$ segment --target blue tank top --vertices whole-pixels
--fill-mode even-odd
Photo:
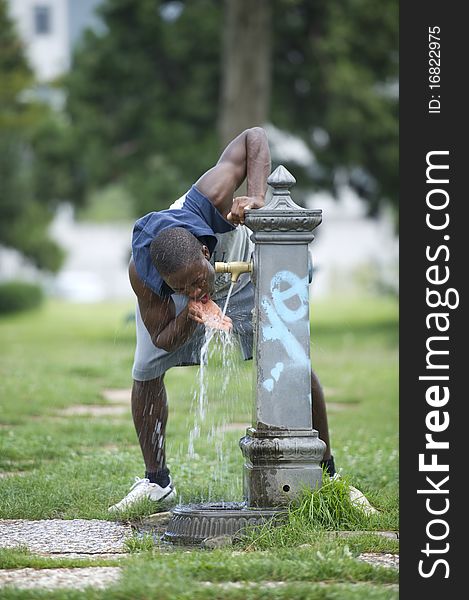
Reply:
[[[182,227],[188,230],[197,238],[202,238],[204,243],[212,254],[217,243],[216,233],[226,233],[236,228],[222,217],[221,213],[215,208],[209,199],[192,186],[180,202],[175,203],[178,207],[156,212],[152,212],[140,218],[135,224],[132,236],[132,254],[137,274],[147,287],[160,296],[171,296],[174,292],[164,281],[151,261],[150,250],[150,244],[157,235],[165,229],[173,227]]]

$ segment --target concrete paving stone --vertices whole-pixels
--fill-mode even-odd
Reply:
[[[121,404],[128,406],[130,406],[131,398],[131,388],[127,388],[125,389],[106,389],[102,390],[102,394],[103,398],[112,403]]]
[[[261,581],[257,582],[243,581],[216,582],[204,581],[200,581],[197,585],[209,588],[219,588],[223,590],[238,589],[254,589],[258,588],[262,590],[267,589],[273,589],[280,588],[286,585],[308,585],[322,588],[335,587],[341,586],[347,589],[355,587],[359,588],[370,587],[378,587],[398,591],[398,584],[378,584],[370,582],[350,582],[344,583],[336,581],[318,581],[310,582],[302,580],[296,581],[288,580],[290,581]]]
[[[72,553],[85,554],[113,554],[126,552],[125,540],[132,536],[132,529],[130,525],[110,521],[77,519],[71,520],[52,519],[35,521],[23,520],[0,520],[0,547],[9,548],[24,546],[28,548],[31,552],[51,554],[56,553],[68,554]]]
[[[353,537],[361,535],[368,535],[370,534],[397,540],[399,539],[399,531],[380,531],[376,530],[360,531],[350,530],[352,531],[339,531],[327,532],[332,537]]]
[[[13,471],[3,472],[4,471],[0,472],[0,479],[5,479],[9,477],[19,476],[23,476],[27,473],[23,471]]]
[[[41,589],[52,590],[62,588],[68,588],[81,590],[90,587],[102,589],[118,582],[122,570],[118,567],[79,567],[77,568],[62,568],[42,569],[38,570],[31,568],[0,570],[0,587],[13,587],[21,589]]]
[[[387,553],[363,553],[358,556],[358,559],[366,562],[375,566],[381,566],[391,568],[399,569],[399,555]]]
[[[39,556],[51,559],[68,559],[97,560],[95,561],[104,560],[111,560],[115,561],[117,560],[121,561],[131,557],[131,554],[127,553],[81,553],[68,552],[64,553],[54,553],[36,552],[34,556]]]
[[[96,417],[125,415],[126,414],[130,415],[130,407],[126,406],[116,405],[106,406],[108,405],[73,405],[58,411],[57,414],[61,416],[86,416],[88,415]]]

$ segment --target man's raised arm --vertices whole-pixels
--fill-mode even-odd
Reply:
[[[203,194],[208,197],[221,214],[236,225],[244,222],[244,208],[259,208],[264,205],[264,199],[266,191],[266,181],[271,169],[271,158],[266,133],[261,127],[255,127],[246,130],[234,139],[225,149],[216,165],[204,174],[195,184],[198,190]],[[233,198],[235,191],[247,177],[247,195]]]

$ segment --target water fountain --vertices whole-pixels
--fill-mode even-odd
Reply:
[[[292,201],[289,190],[296,180],[283,166],[279,166],[266,181],[273,189],[272,199],[261,209],[246,211],[245,224],[253,232],[251,238],[255,245],[252,263],[217,264],[218,272],[231,272],[234,282],[241,271],[250,272],[255,288],[254,333],[254,351],[255,369],[253,422],[239,443],[244,457],[244,488],[245,502],[218,502],[177,506],[173,512],[163,540],[183,544],[198,544],[207,539],[220,536],[237,536],[246,526],[257,525],[285,514],[285,507],[306,489],[320,488],[322,477],[321,460],[326,448],[312,424],[311,391],[309,297],[308,286],[311,281],[312,269],[308,245],[314,238],[313,231],[322,221],[322,211],[302,208]]]

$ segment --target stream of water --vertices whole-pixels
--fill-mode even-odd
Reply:
[[[231,282],[231,283],[227,296],[224,307],[222,313],[222,319],[225,317],[227,308],[232,292],[234,286],[234,282]]]
[[[234,341],[232,333],[212,328],[206,328],[205,333],[205,339],[200,354],[200,363],[198,373],[198,389],[195,390],[193,397],[193,405],[195,409],[194,421],[194,425],[189,435],[189,439],[188,454],[190,458],[196,457],[194,443],[200,436],[202,426],[206,420],[207,415],[208,393],[208,382],[207,369],[209,360],[210,346],[213,339],[216,342],[214,350],[221,350],[221,377],[218,377],[219,392],[224,396],[228,388],[233,369],[233,362],[230,356]],[[224,305],[221,320],[225,317],[228,305],[234,285],[232,281]],[[220,462],[222,460],[223,452],[221,445],[217,442],[217,454]],[[216,433],[216,427],[212,425],[211,430],[208,436],[214,438]]]

